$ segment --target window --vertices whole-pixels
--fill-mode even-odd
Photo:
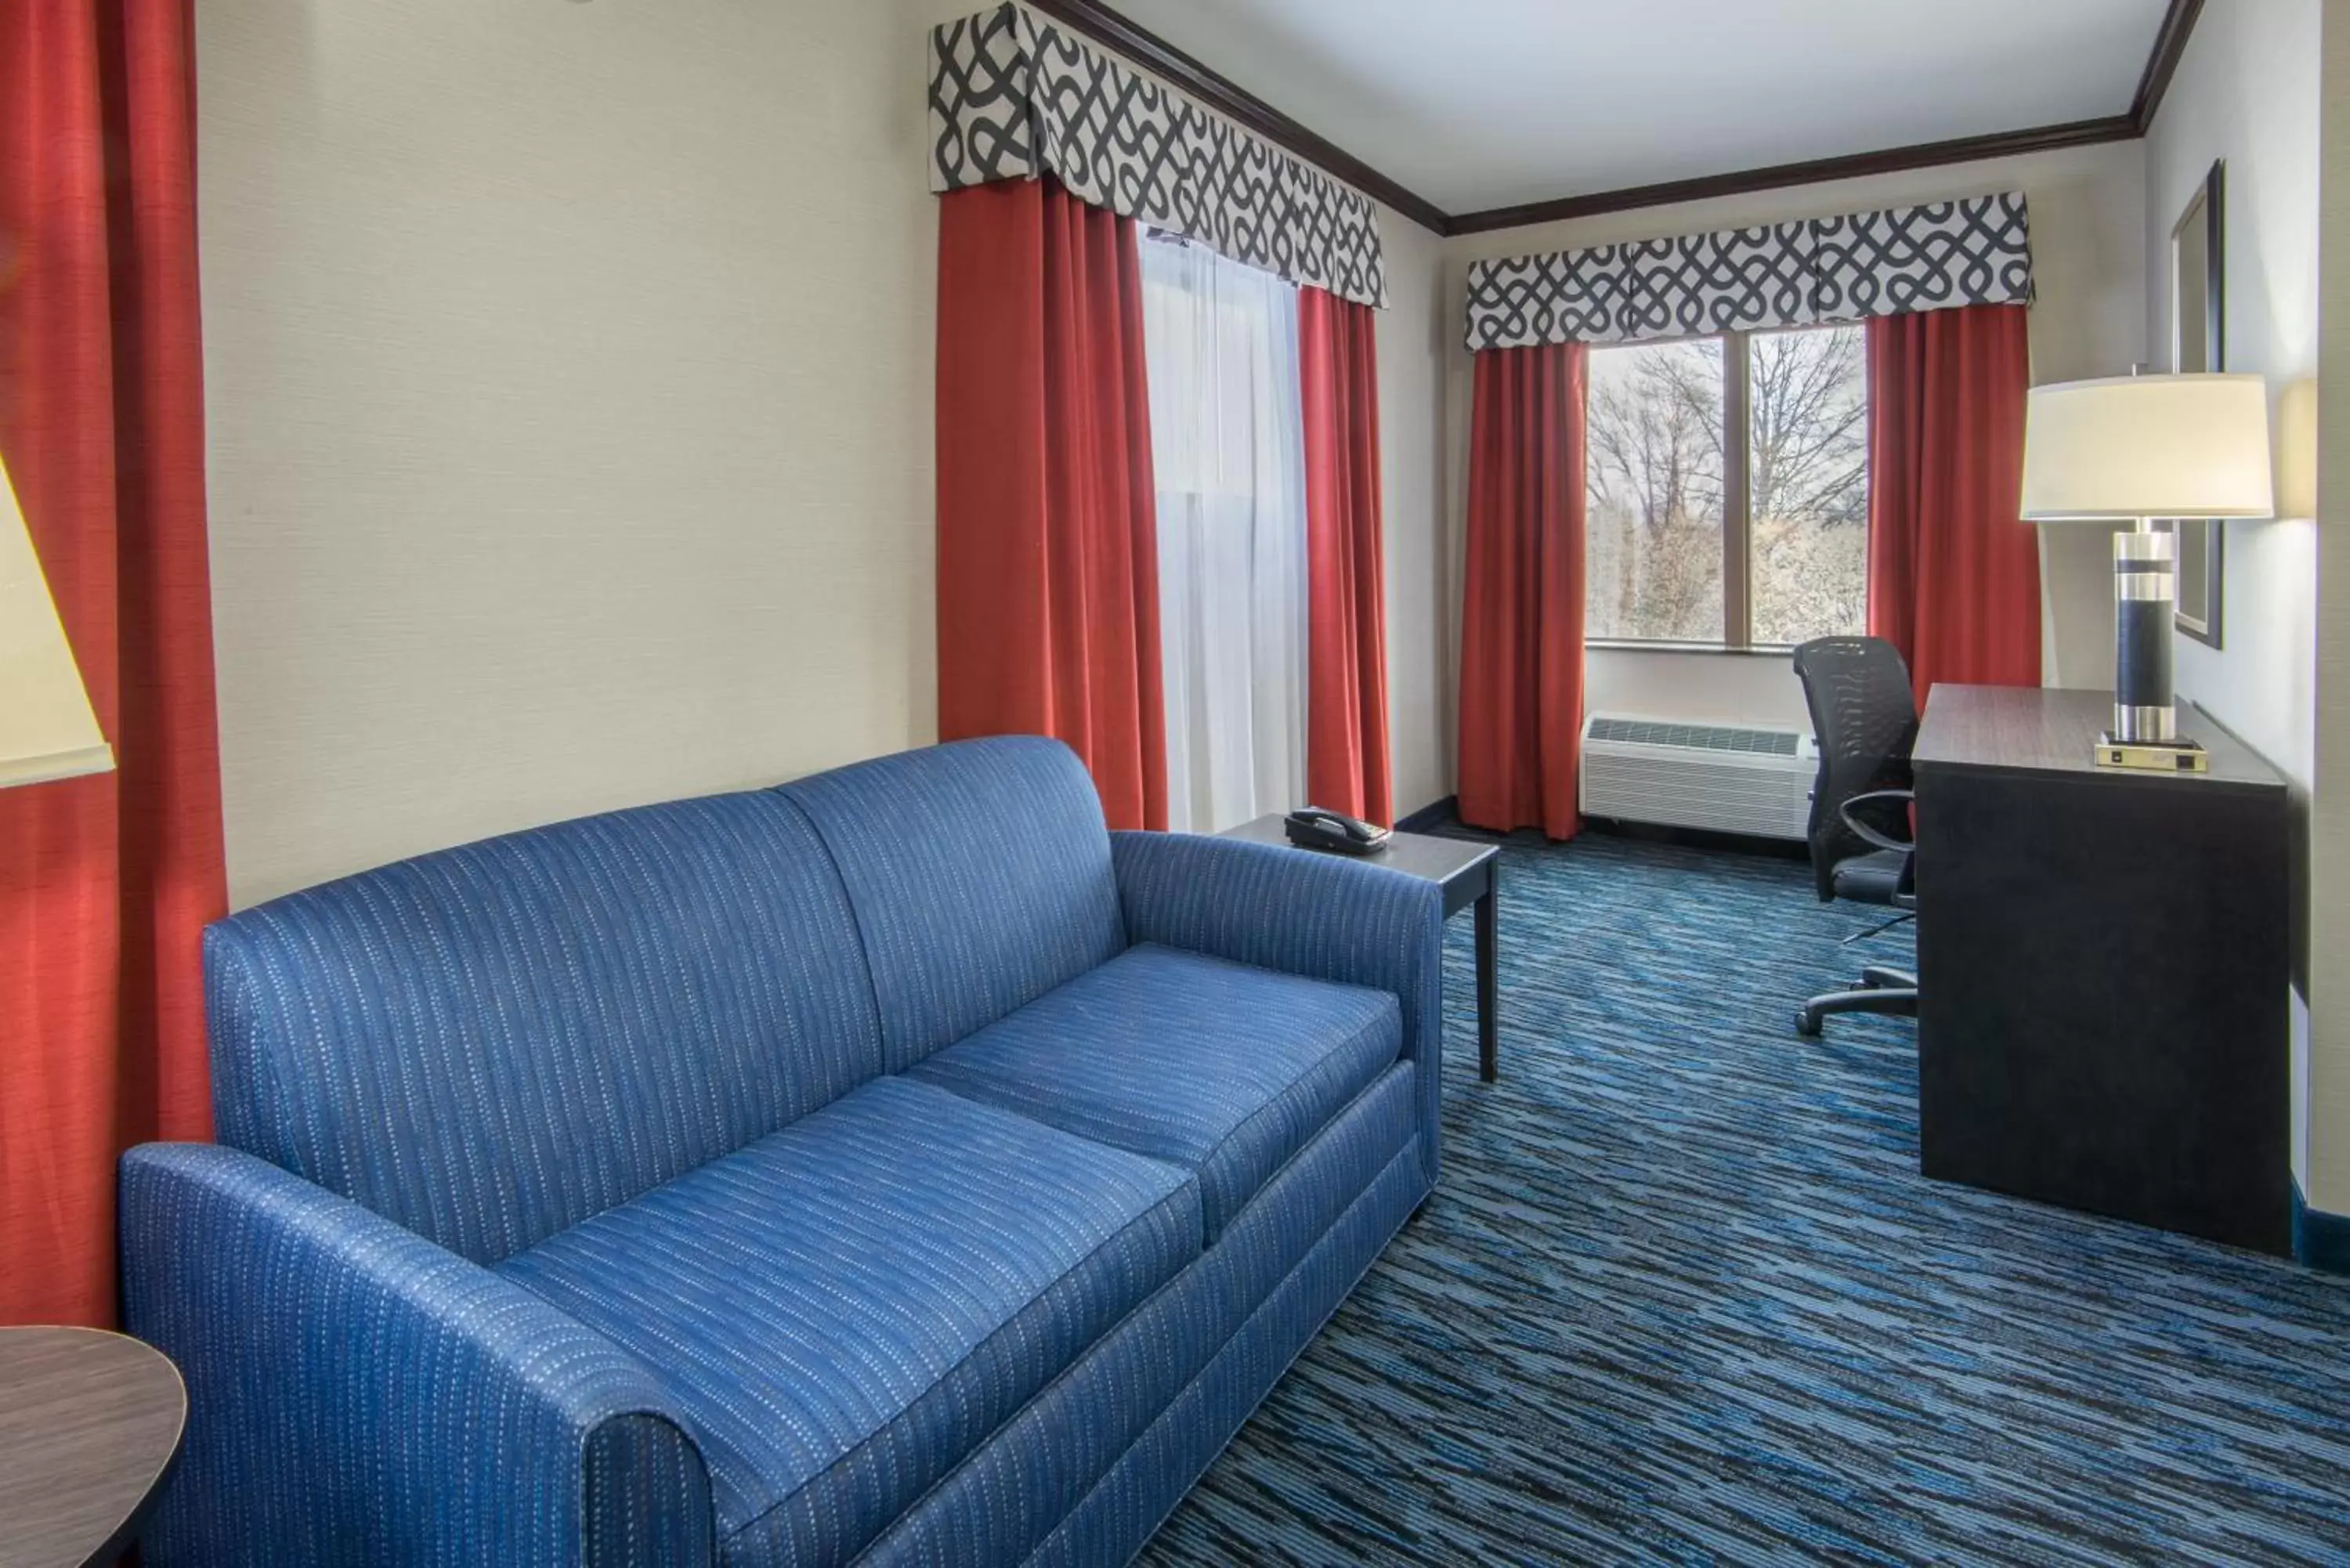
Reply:
[[[1160,628],[1169,782],[1169,826],[1176,831],[1217,831],[1304,801],[1307,615],[1303,437],[1295,288],[1283,280],[1195,246],[1153,238],[1141,245],[1144,333],[1157,501]]]
[[[1814,637],[1865,629],[1866,560],[1866,404],[1864,331],[1858,327],[1825,327],[1601,348],[1590,351],[1586,410],[1586,638],[1596,640],[1692,643],[1736,648],[1789,646]]]
[[[1588,359],[1586,417],[1586,638],[1712,642],[1724,638],[1724,340],[1711,338],[1594,349]]]

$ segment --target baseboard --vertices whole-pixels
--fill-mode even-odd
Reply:
[[[1446,825],[1454,819],[1457,814],[1457,795],[1448,795],[1407,815],[1393,824],[1397,830],[1406,832],[1425,832]]]
[[[1647,842],[1672,844],[1688,847],[1760,855],[1781,859],[1807,860],[1809,849],[1804,842],[1706,829],[1643,823],[1604,817],[1586,816],[1582,820],[1586,830]]]
[[[1669,842],[1700,848],[1722,849],[1794,859],[1806,859],[1808,851],[1804,843],[1742,835],[1623,822],[1605,818],[1585,817],[1582,825],[1596,831],[1657,842]],[[1395,821],[1397,831],[1423,833],[1460,827],[1457,795],[1447,795]],[[1503,841],[1534,845],[1551,843],[1538,829],[1524,827],[1510,834],[1471,827],[1468,832]]]
[[[2306,1265],[2324,1272],[2350,1274],[2350,1217],[2315,1210],[2307,1205],[2297,1178],[2292,1183],[2292,1230],[2293,1255]]]

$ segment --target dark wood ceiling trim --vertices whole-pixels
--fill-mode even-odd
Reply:
[[[1449,221],[1448,233],[1461,234],[1555,222],[1608,213],[2104,142],[2128,140],[2139,134],[2130,116],[2118,115],[2074,122],[1804,161],[1456,214]]]
[[[2187,47],[2205,0],[2171,0],[2135,94],[2129,116],[2139,136],[2147,132]]]
[[[2170,0],[2126,114],[1797,162],[1449,215],[1442,210],[1098,0],[1023,0],[1032,7],[1097,40],[1205,105],[1367,192],[1440,235],[1479,233],[1608,213],[2142,137],[2151,126],[2203,8],[2204,0]]]
[[[1097,0],[1024,0],[1030,7],[1090,36],[1197,100],[1381,201],[1439,235],[1448,232],[1447,215],[1439,207],[1385,175]]]

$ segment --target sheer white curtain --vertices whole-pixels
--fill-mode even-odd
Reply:
[[[1211,833],[1305,802],[1306,618],[1305,524],[1295,288],[1286,282],[1197,247],[1153,237],[1140,246],[1147,367],[1156,484],[1170,829]]]

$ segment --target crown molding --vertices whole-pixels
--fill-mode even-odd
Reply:
[[[1380,201],[1434,233],[1448,233],[1448,215],[1434,203],[1417,194],[1097,0],[1021,0],[1032,9],[1086,34],[1201,103]]]
[[[1447,234],[1461,234],[1525,226],[1616,212],[2091,144],[2128,140],[2138,134],[2127,114],[1796,162],[1456,214],[1449,220]]]
[[[2204,0],[2171,0],[2137,88],[2129,115],[2138,135],[2147,134],[2152,124],[2203,8]]]
[[[1465,234],[1779,188],[2141,138],[2149,130],[2203,8],[2204,0],[2169,0],[2127,112],[2111,116],[1814,160],[1451,214],[1098,0],[1022,0],[1031,8],[1092,37],[1210,108],[1367,193],[1439,235]]]

